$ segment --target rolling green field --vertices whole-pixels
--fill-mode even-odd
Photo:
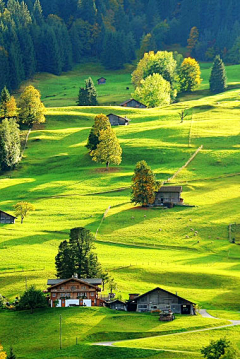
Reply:
[[[96,250],[103,267],[109,270],[118,285],[117,296],[127,300],[129,292],[143,293],[158,286],[171,291],[196,303],[223,320],[217,322],[226,323],[226,319],[239,319],[240,275],[240,247],[228,241],[228,225],[239,222],[240,172],[239,166],[240,100],[240,66],[227,67],[230,91],[212,97],[207,89],[210,64],[203,64],[202,76],[204,80],[199,91],[178,99],[188,102],[179,102],[168,107],[142,110],[109,106],[129,98],[131,90],[129,68],[122,72],[110,73],[95,65],[80,66],[70,73],[59,77],[51,75],[37,75],[32,84],[41,90],[47,110],[47,123],[37,127],[31,133],[24,157],[17,169],[0,177],[0,208],[13,214],[13,205],[22,199],[33,203],[36,209],[21,225],[18,218],[15,225],[0,225],[0,283],[1,293],[11,299],[23,293],[26,285],[35,284],[38,288],[46,289],[47,279],[55,276],[54,261],[59,243],[68,237],[70,229],[77,226],[85,226],[95,233],[107,208],[111,206],[96,236]],[[176,322],[159,324],[157,317],[144,314],[129,313],[117,314],[106,309],[75,309],[39,311],[32,316],[27,313],[0,313],[0,340],[5,348],[13,343],[19,358],[93,358],[103,354],[106,358],[179,358],[194,359],[199,346],[208,343],[213,333],[183,334],[180,339],[143,339],[120,344],[126,348],[88,346],[88,342],[149,337],[151,332],[157,335],[190,328],[207,327],[216,322],[198,317],[177,318]],[[192,207],[176,207],[168,210],[134,207],[130,201],[130,191],[131,179],[136,162],[143,159],[152,167],[158,180],[165,181],[179,169],[202,144],[203,148],[189,166],[178,174],[171,184],[182,185],[184,202]],[[101,113],[107,114],[111,112],[129,117],[131,121],[129,126],[115,128],[123,150],[123,161],[119,167],[112,166],[108,173],[103,166],[92,162],[84,146],[95,115]],[[105,86],[98,87],[100,107],[74,107],[79,86],[89,74],[94,80],[103,75],[109,80]],[[64,335],[64,348],[61,353],[57,350],[58,320],[61,312],[66,320],[66,329]],[[240,346],[239,327],[214,331],[216,337],[228,335]],[[190,352],[184,354],[156,351],[155,349],[180,349]],[[189,115],[181,124],[178,112],[184,108],[188,108]],[[80,342],[79,346],[74,345],[77,335]],[[30,338],[30,344],[26,346],[26,338]]]

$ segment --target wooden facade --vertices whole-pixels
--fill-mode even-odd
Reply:
[[[141,108],[147,108],[147,106],[146,106],[140,102],[134,99],[130,99],[126,101],[124,101],[124,102],[120,104],[120,106],[125,107]]]
[[[110,302],[107,303],[107,305],[110,309],[122,311],[126,311],[127,310],[126,305],[127,304],[121,301],[116,299],[117,300],[114,300]]]
[[[158,287],[146,293],[135,298],[134,300],[137,305],[136,312],[149,312],[157,310],[166,311],[170,310],[174,313],[179,314],[183,314],[194,315],[194,303],[191,302],[185,299],[180,297],[176,294],[174,294]]]
[[[98,298],[98,293],[102,290],[96,285],[90,284],[90,283],[81,279],[76,278],[72,277],[73,278],[67,279],[58,280],[57,284],[52,285],[47,289],[50,294],[51,307],[58,307],[81,306],[85,306],[89,307],[96,306],[104,306],[104,301]]]
[[[15,222],[16,217],[13,216],[5,212],[0,210],[0,223],[3,224],[14,224]]]
[[[128,125],[130,120],[128,118],[119,116],[114,114],[110,114],[106,116],[109,118],[109,119],[111,126],[126,125]]]
[[[106,84],[106,78],[102,77],[98,79],[97,78],[98,85]]]
[[[174,204],[178,204],[183,203],[183,199],[181,197],[182,190],[182,186],[163,186],[156,192],[155,193],[155,199],[154,206],[160,206],[167,202],[169,203],[170,202]]]

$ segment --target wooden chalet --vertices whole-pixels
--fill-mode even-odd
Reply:
[[[106,80],[107,82],[106,78],[102,77],[101,76],[98,80],[97,78],[98,85],[106,84]]]
[[[136,312],[149,312],[159,310],[163,311],[167,311],[171,310],[174,313],[179,314],[183,314],[194,315],[194,303],[183,298],[177,295],[158,287],[154,289],[133,299],[134,303],[136,303]]]
[[[122,311],[127,311],[126,303],[120,300],[117,299],[106,303],[107,307],[111,308],[110,309]]]
[[[111,126],[125,125],[129,125],[130,119],[126,118],[128,117],[122,117],[114,114],[110,114],[106,116],[109,118],[109,119]]]
[[[153,205],[155,206],[159,206],[164,205],[164,203],[168,202],[175,204],[179,204],[183,203],[183,199],[181,197],[182,190],[182,186],[163,186],[156,192],[155,193],[155,201]]]
[[[134,99],[131,99],[127,100],[120,104],[120,106],[125,107],[141,108],[147,108],[147,106],[138,101]]]
[[[0,210],[0,223],[3,224],[13,224],[15,223],[16,217],[13,216],[5,212]]]
[[[98,286],[102,284],[102,280],[97,278],[85,279],[79,279],[74,277],[67,279],[52,279],[48,280],[48,284],[51,287],[48,287],[48,291],[50,294],[50,301],[51,307],[58,307],[81,306],[85,306],[89,307],[96,306],[105,306],[105,301],[98,298],[98,294],[101,290]]]

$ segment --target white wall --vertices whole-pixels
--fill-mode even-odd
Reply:
[[[79,305],[79,299],[66,299],[65,302],[65,307],[69,307],[69,305],[76,304],[74,305]]]

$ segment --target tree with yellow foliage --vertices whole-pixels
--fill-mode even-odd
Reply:
[[[155,192],[157,185],[155,178],[155,176],[151,169],[147,164],[146,161],[142,160],[137,163],[134,172],[132,179],[133,185],[132,183],[131,189],[132,191],[131,202],[134,202],[136,204],[140,203],[143,207],[154,203],[155,199]]]
[[[201,83],[202,79],[201,78],[201,74],[200,67],[198,63],[195,59],[188,57],[189,58],[185,58],[181,66],[179,74],[179,79],[180,87],[182,92],[186,92],[195,90]]]
[[[3,348],[0,343],[0,359],[6,359],[7,357],[6,353],[3,351]]]
[[[21,95],[19,102],[19,120],[21,124],[25,124],[29,126],[31,126],[35,123],[44,123],[45,121],[45,116],[44,116],[46,111],[44,106],[42,102],[41,101],[41,96],[39,91],[32,86],[27,86]]]

